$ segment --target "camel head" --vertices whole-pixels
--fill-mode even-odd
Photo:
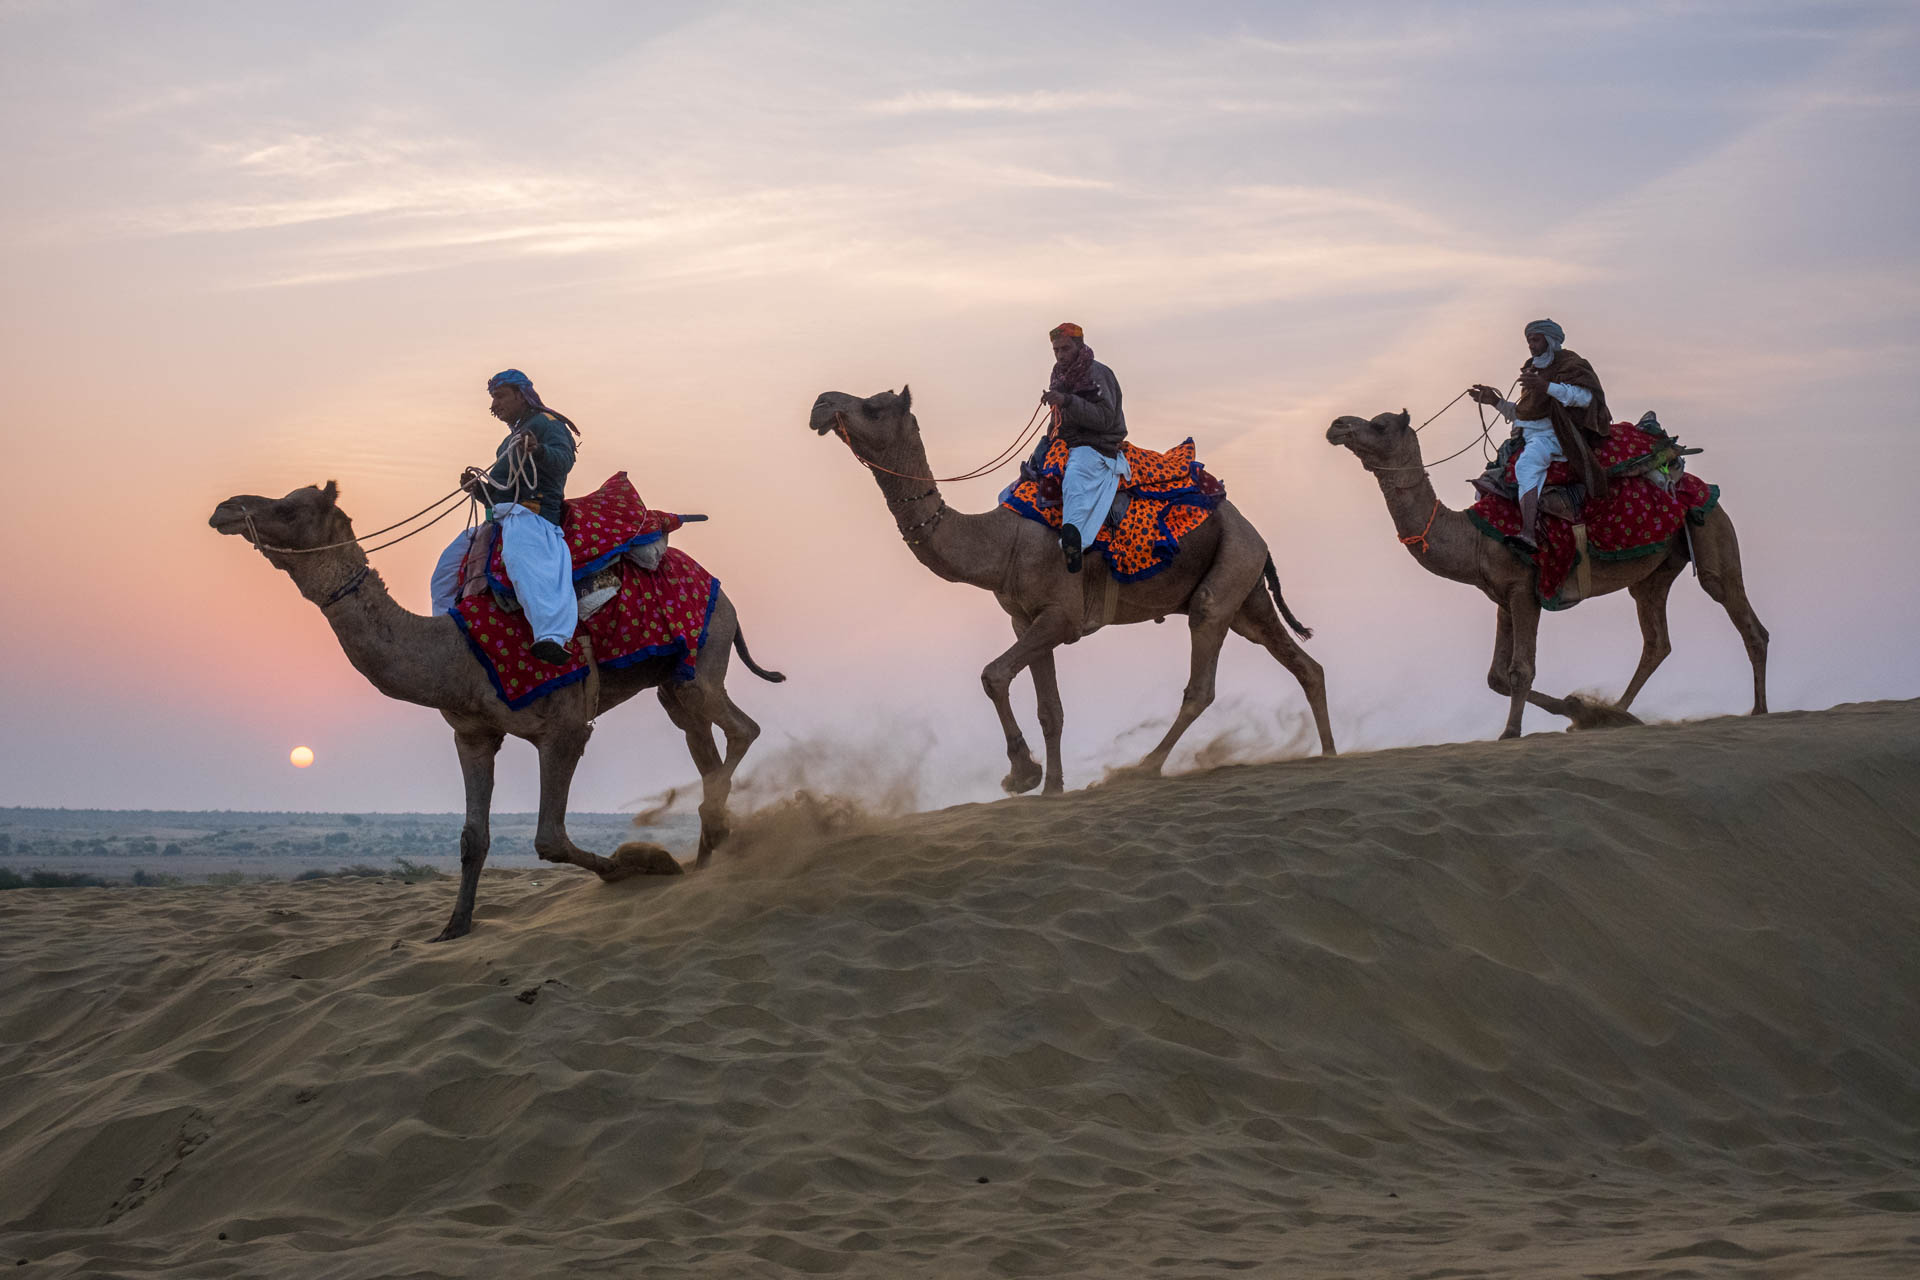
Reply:
[[[911,414],[911,387],[903,387],[899,393],[884,391],[863,399],[846,393],[824,392],[816,399],[810,418],[809,427],[821,436],[837,431],[858,455],[870,459],[880,458],[910,433],[917,435],[917,422]]]
[[[284,498],[274,499],[253,495],[237,495],[217,505],[208,523],[218,533],[242,536],[259,547],[270,562],[283,569],[290,567],[290,558],[267,548],[276,547],[295,549],[317,548],[353,538],[351,520],[337,507],[337,484],[329,480],[324,488],[309,486],[294,490]]]
[[[1368,470],[1410,466],[1418,470],[1420,457],[1418,435],[1410,428],[1410,414],[1404,409],[1398,413],[1381,413],[1370,420],[1350,415],[1336,418],[1325,435],[1330,444],[1343,445],[1359,457]]]

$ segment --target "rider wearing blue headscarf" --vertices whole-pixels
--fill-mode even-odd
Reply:
[[[461,477],[462,486],[487,503],[487,520],[498,525],[505,568],[536,639],[532,653],[547,663],[560,666],[573,661],[567,647],[578,624],[577,601],[573,588],[571,554],[561,531],[565,482],[575,460],[576,425],[564,415],[547,407],[525,373],[507,368],[487,381],[492,414],[510,427],[489,469],[469,468]],[[442,554],[431,579],[435,614],[454,610],[475,531],[463,531]]]

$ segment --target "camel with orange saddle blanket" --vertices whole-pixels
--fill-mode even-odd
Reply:
[[[1064,790],[1060,740],[1064,721],[1053,652],[1105,626],[1188,615],[1192,666],[1178,714],[1166,734],[1135,768],[1157,774],[1180,737],[1214,699],[1219,652],[1229,629],[1264,647],[1298,679],[1311,709],[1324,753],[1334,754],[1322,669],[1288,634],[1289,623],[1304,637],[1311,634],[1287,613],[1265,539],[1193,460],[1191,441],[1167,455],[1129,448],[1136,486],[1126,513],[1102,531],[1083,573],[1070,574],[1060,554],[1057,474],[1050,509],[1039,490],[1064,464],[1065,448],[1054,449],[1040,475],[1017,484],[992,511],[967,515],[947,508],[928,463],[908,389],[863,398],[840,392],[822,393],[813,406],[808,426],[819,435],[837,434],[871,471],[912,554],[938,576],[989,590],[1012,619],[1017,642],[985,668],[980,678],[1004,729],[1011,769],[1001,785],[1010,792]],[[1031,669],[1045,745],[1045,769],[1033,758],[1008,699],[1013,679]]]
[[[1537,552],[1513,541],[1522,520],[1517,503],[1497,492],[1484,492],[1470,512],[1455,511],[1441,504],[1425,471],[1418,437],[1405,410],[1368,419],[1348,415],[1335,419],[1326,433],[1329,443],[1348,448],[1376,478],[1401,540],[1426,571],[1480,588],[1498,607],[1496,647],[1487,683],[1511,701],[1503,738],[1518,737],[1527,702],[1586,726],[1637,722],[1626,710],[1671,649],[1666,604],[1671,585],[1690,559],[1696,565],[1703,590],[1724,608],[1742,635],[1752,668],[1756,716],[1767,711],[1765,681],[1768,634],[1747,600],[1735,527],[1719,501],[1718,491],[1672,465],[1682,452],[1649,415],[1639,426],[1617,422],[1594,462],[1615,479],[1603,500],[1588,499],[1578,526],[1542,511],[1542,535]],[[1532,690],[1541,609],[1563,608],[1581,598],[1625,589],[1636,602],[1644,642],[1640,662],[1621,699],[1610,707],[1575,696],[1554,698]],[[1562,462],[1545,477],[1551,486],[1570,479]],[[1499,465],[1509,486],[1513,479],[1513,460],[1508,450]],[[1567,587],[1570,570],[1584,589]]]

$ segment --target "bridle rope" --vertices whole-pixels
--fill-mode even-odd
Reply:
[[[833,430],[847,446],[857,461],[870,470],[898,478],[937,484],[960,482],[982,477],[999,469],[1021,453],[1030,441],[1037,436],[1042,420],[1042,413],[1047,407],[1043,402],[1035,410],[1029,421],[1012,443],[991,461],[963,474],[942,478],[897,472],[874,462],[860,453],[851,440],[846,424],[844,410],[835,410]]]

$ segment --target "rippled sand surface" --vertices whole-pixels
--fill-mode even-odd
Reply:
[[[824,837],[767,818],[733,858],[698,876],[606,886],[569,869],[489,872],[471,938],[428,946],[451,905],[451,883],[343,882],[0,893],[0,1260],[18,1277],[935,1276],[1920,1276],[1920,703],[1897,704],[1256,766],[943,811]]]

